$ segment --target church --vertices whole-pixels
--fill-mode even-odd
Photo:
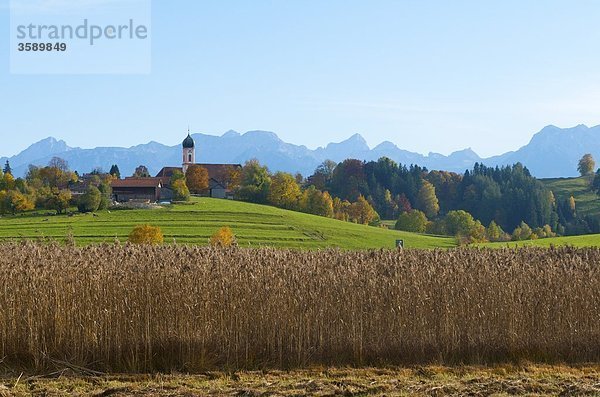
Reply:
[[[217,164],[195,163],[196,153],[195,143],[188,130],[188,134],[182,143],[182,167],[167,166],[162,168],[155,177],[146,178],[130,177],[112,182],[113,193],[113,197],[117,202],[138,201],[169,201],[172,197],[172,192],[170,188],[171,177],[177,172],[181,172],[185,175],[188,168],[193,165],[198,165],[206,169],[208,173],[209,185],[206,195],[215,198],[224,198],[233,199],[233,193],[232,186],[240,174],[242,167],[240,164]]]

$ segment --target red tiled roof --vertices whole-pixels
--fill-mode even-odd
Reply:
[[[114,180],[111,182],[111,186],[113,187],[161,187],[161,178],[153,178],[151,177],[145,178],[129,177],[124,179]]]
[[[239,168],[243,167],[239,164],[213,164],[197,163],[194,165],[198,165],[208,170],[209,177],[218,180],[223,177],[222,173],[226,170],[233,168]],[[155,176],[162,178],[170,178],[175,170],[182,171],[182,167],[165,167]],[[163,179],[164,184],[165,179]]]

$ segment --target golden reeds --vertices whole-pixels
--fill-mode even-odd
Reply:
[[[348,252],[333,250],[315,252],[267,249],[223,249],[174,245],[164,246],[103,245],[81,248],[51,244],[0,244],[0,359],[5,367],[35,371],[46,370],[58,362],[103,371],[193,371],[271,367],[286,368],[313,365],[378,365],[434,362],[445,363],[487,363],[513,360],[582,362],[600,360],[600,249],[482,249],[378,251]]]

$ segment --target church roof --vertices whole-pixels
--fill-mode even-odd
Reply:
[[[123,188],[146,187],[150,187],[154,188],[157,187],[161,187],[161,178],[143,177],[128,177],[124,179],[112,180],[111,187],[116,188]]]
[[[185,148],[194,148],[195,146],[195,144],[193,139],[190,135],[189,132],[187,136],[182,143],[184,149]]]
[[[213,179],[220,184],[222,184],[224,179],[227,175],[229,170],[234,169],[240,169],[243,167],[239,164],[217,164],[197,163],[195,164],[204,167],[208,172],[209,180]],[[173,175],[175,171],[182,172],[182,167],[163,167],[156,176],[157,178],[161,179],[163,185],[167,185],[170,183],[170,179]]]

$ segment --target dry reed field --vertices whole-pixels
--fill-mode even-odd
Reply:
[[[46,372],[65,367],[92,375],[96,371],[127,372],[228,370],[308,367],[318,365],[382,366],[431,363],[446,364],[517,362],[600,362],[600,249],[563,248],[418,250],[341,251],[331,250],[313,252],[269,249],[221,249],[171,245],[167,246],[97,245],[82,248],[29,242],[0,244],[0,368],[6,372]]]

